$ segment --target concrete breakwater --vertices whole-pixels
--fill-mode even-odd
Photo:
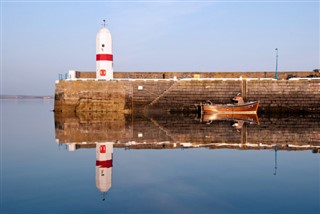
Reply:
[[[278,112],[295,113],[320,113],[320,79],[316,78],[293,80],[282,80],[251,78],[252,79],[236,78],[196,78],[174,79],[115,79],[111,81],[107,81],[83,78],[72,80],[61,80],[56,82],[54,110],[57,112],[128,112],[154,111],[191,112],[196,110],[195,104],[199,103],[206,100],[210,100],[216,103],[230,103],[230,98],[240,92],[246,101],[260,100],[259,112],[280,113]]]

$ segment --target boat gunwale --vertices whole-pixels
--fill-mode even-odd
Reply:
[[[247,102],[243,104],[238,105],[236,104],[211,104],[203,103],[202,106],[206,106],[217,107],[239,107],[246,106],[250,105],[259,104],[260,101],[249,101],[251,102]],[[201,107],[201,104],[200,105]]]
[[[237,112],[240,114],[256,114],[259,106],[260,101],[259,100],[257,101],[251,101],[240,105],[234,104],[216,104],[218,105],[213,104],[209,104],[203,103],[205,104],[200,104],[201,109],[201,113],[219,114],[230,114],[230,112]],[[251,109],[241,110],[239,109],[241,108],[249,106],[252,105]],[[227,110],[226,108],[230,108],[230,111],[229,109]],[[221,110],[221,111],[219,110],[220,108]]]

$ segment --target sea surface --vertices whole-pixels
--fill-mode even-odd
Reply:
[[[280,149],[285,147],[279,144],[279,149],[274,146],[262,148],[246,148],[231,146],[222,146],[218,148],[201,147],[199,131],[206,129],[206,134],[203,139],[213,139],[219,135],[220,139],[228,139],[227,136],[221,136],[212,130],[214,135],[208,136],[208,128],[194,121],[191,129],[198,129],[197,134],[188,135],[182,131],[189,128],[188,123],[176,124],[174,128],[168,128],[176,120],[151,121],[158,126],[158,131],[141,118],[139,123],[125,117],[118,121],[118,117],[113,118],[115,126],[109,119],[107,127],[97,127],[100,118],[91,119],[89,123],[77,118],[67,118],[53,115],[53,100],[1,100],[1,214],[10,213],[170,213],[310,213],[320,213],[320,154],[315,150],[303,145],[294,149]],[[96,145],[104,146],[103,137],[109,142],[113,142],[112,156],[112,164],[99,166],[100,157],[97,153]],[[250,139],[250,130],[256,129],[263,134],[264,121],[271,121],[271,125],[277,123],[277,118],[260,120],[260,126],[248,125],[245,132],[236,130],[229,133],[239,134],[239,139]],[[313,147],[320,145],[318,129],[309,129]],[[190,139],[196,143],[196,147],[185,144],[179,144],[179,139]],[[288,133],[293,137],[287,139],[297,139],[295,130],[278,133],[287,137]],[[218,127],[226,130],[235,128],[226,123],[220,122]],[[277,145],[277,138],[270,136],[269,145]],[[125,142],[126,136],[136,135],[135,140]],[[157,145],[157,137],[161,146],[150,147],[150,141]],[[320,123],[312,119],[310,124],[316,126]],[[293,117],[293,121],[300,121],[299,117]],[[105,169],[104,174],[99,174],[101,169]],[[229,143],[224,141],[218,145],[224,145]],[[288,146],[297,142],[287,142]],[[264,136],[264,143],[269,140]],[[100,186],[107,185],[107,190]],[[297,134],[301,134],[301,130],[297,130]],[[248,133],[245,137],[240,133]],[[142,131],[138,129],[145,125]]]

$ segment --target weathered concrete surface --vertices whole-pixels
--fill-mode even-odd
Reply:
[[[230,103],[232,97],[240,92],[247,101],[260,100],[259,112],[269,112],[314,113],[320,112],[320,79],[300,80],[261,80],[239,79],[235,80],[221,79],[188,79],[176,80],[170,79],[161,80],[151,79],[149,80],[124,80],[102,81],[89,80],[83,81],[80,80],[74,81],[61,80],[56,84],[55,99],[55,112],[91,112],[110,111],[127,112],[134,111],[138,112],[145,111],[169,111],[186,112],[195,111],[195,105],[206,100],[211,100],[215,103]]]

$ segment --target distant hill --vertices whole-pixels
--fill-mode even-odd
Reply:
[[[0,95],[0,99],[53,99],[53,96],[39,96],[23,95]]]

